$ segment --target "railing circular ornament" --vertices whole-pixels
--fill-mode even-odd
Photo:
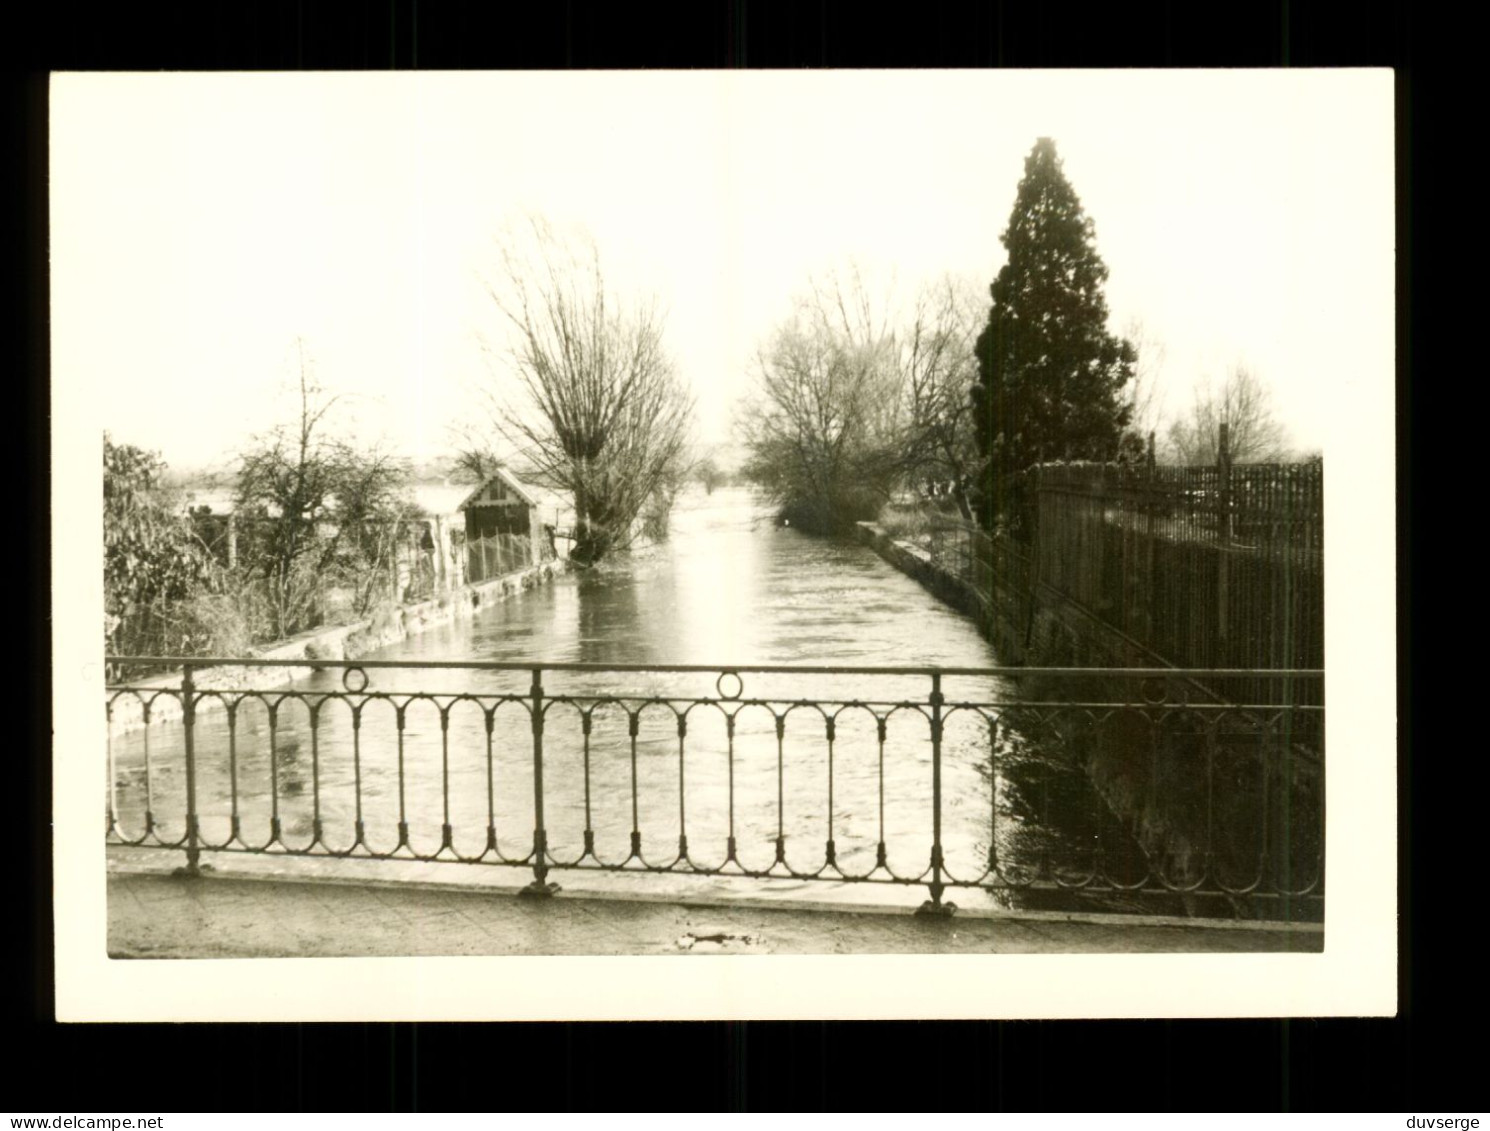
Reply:
[[[1145,702],[1151,705],[1157,705],[1167,702],[1169,698],[1169,691],[1166,681],[1156,678],[1146,678],[1140,684],[1140,692]]]
[[[721,699],[731,701],[739,699],[743,692],[743,681],[737,672],[725,671],[716,679],[716,690]],[[726,680],[733,680],[733,690],[726,691]]]
[[[368,677],[364,669],[357,667],[350,667],[344,670],[343,679],[344,688],[350,693],[361,693],[368,685]]]

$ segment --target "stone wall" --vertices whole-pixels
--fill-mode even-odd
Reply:
[[[918,582],[945,603],[971,617],[992,644],[1000,665],[1042,667],[1167,667],[1165,661],[1048,586],[1031,577],[1029,560],[1014,546],[996,542],[991,586],[981,592],[967,580],[941,569],[926,551],[908,542],[895,540],[876,524],[858,523],[858,537],[889,563]]]

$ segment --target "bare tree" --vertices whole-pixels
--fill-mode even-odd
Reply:
[[[328,583],[353,589],[357,611],[365,612],[375,593],[374,579],[390,565],[397,528],[413,511],[407,491],[407,465],[377,446],[359,445],[331,434],[328,416],[343,398],[326,394],[311,373],[302,344],[298,343],[298,410],[296,419],[256,439],[240,456],[236,487],[237,509],[246,522],[240,538],[240,559],[248,573],[267,585],[272,635],[283,636],[311,625],[317,614],[316,604]]]
[[[976,288],[947,276],[926,287],[917,295],[908,329],[898,338],[900,367],[903,375],[906,421],[901,445],[903,470],[908,479],[945,485],[964,519],[971,521],[973,514],[967,492],[978,459],[974,443],[969,390],[977,372],[973,346],[984,313]]]
[[[485,389],[489,414],[496,430],[543,480],[573,494],[575,514],[574,562],[588,565],[629,542],[644,511],[669,498],[684,473],[693,406],[664,347],[664,318],[654,299],[627,303],[608,285],[595,243],[560,239],[546,222],[532,218],[522,242],[509,238],[502,248],[500,276],[486,287],[510,334],[504,360],[517,385],[515,399],[507,386]],[[467,469],[477,472],[492,465],[491,452],[476,446],[467,452]]]
[[[1219,424],[1228,423],[1230,457],[1235,462],[1271,462],[1283,459],[1286,453],[1286,430],[1274,413],[1269,390],[1249,368],[1239,362],[1218,388],[1209,383],[1197,387],[1188,413],[1172,422],[1168,430],[1168,457],[1175,462],[1195,466],[1213,465],[1218,460]]]
[[[889,320],[876,309],[857,272],[848,281],[835,276],[823,284],[813,283],[795,303],[792,315],[778,326],[757,352],[755,394],[738,423],[749,456],[744,471],[781,503],[787,520],[814,531],[834,530],[875,515],[900,478],[903,469],[901,372]]]
[[[726,482],[727,477],[714,453],[710,451],[695,459],[691,470],[692,478],[705,489],[706,494],[712,494],[715,489]]]
[[[490,446],[487,438],[479,431],[467,425],[454,430],[455,443],[459,449],[451,462],[450,472],[455,481],[476,484],[485,483],[506,462]]]
[[[1124,323],[1122,336],[1133,345],[1136,355],[1132,381],[1127,390],[1127,402],[1130,413],[1124,447],[1126,451],[1146,452],[1148,437],[1159,432],[1162,426],[1163,404],[1159,392],[1159,378],[1166,360],[1167,348],[1142,319],[1134,315]]]
[[[791,317],[780,325],[757,354],[756,395],[739,425],[750,456],[744,472],[771,492],[798,523],[827,531],[874,515],[894,491],[911,484],[927,495],[947,492],[966,519],[973,515],[966,491],[976,467],[969,389],[976,366],[972,345],[983,314],[975,285],[947,276],[921,287],[908,305],[897,303],[893,283],[871,287],[854,267],[811,282],[795,303]]]

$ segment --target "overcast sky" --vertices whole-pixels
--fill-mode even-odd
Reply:
[[[667,308],[670,348],[698,394],[702,440],[723,440],[755,348],[808,277],[856,260],[908,293],[920,280],[949,271],[986,288],[1005,258],[1000,241],[1028,152],[1038,136],[1053,137],[1106,260],[1114,330],[1136,318],[1165,350],[1160,391],[1177,410],[1197,380],[1244,360],[1270,387],[1297,446],[1328,449],[1355,398],[1390,394],[1393,371],[1392,87],[1389,72],[868,72],[256,75],[63,75],[54,80],[52,147],[53,363],[58,411],[187,466],[224,462],[254,432],[285,418],[298,338],[327,389],[352,394],[363,434],[385,433],[413,457],[448,452],[451,425],[470,416],[470,389],[492,378],[477,335],[496,328],[479,276],[495,266],[493,236],[528,211],[590,231],[616,284],[655,292]]]

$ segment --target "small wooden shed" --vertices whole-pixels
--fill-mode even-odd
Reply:
[[[543,558],[542,547],[548,543],[539,512],[539,499],[507,469],[498,469],[492,476],[472,491],[458,509],[464,513],[469,580],[478,580],[534,565]]]
[[[466,536],[469,541],[501,535],[519,535],[531,537],[538,532],[538,500],[515,476],[505,469],[498,469],[495,474],[472,491],[458,507],[465,515]]]

